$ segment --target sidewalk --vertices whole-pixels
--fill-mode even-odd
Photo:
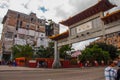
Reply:
[[[18,70],[16,71],[23,70],[44,70],[44,68],[33,68],[27,67],[23,67],[15,66],[17,67],[13,66],[3,65],[0,65],[0,71],[13,71]]]

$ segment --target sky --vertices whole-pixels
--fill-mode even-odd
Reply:
[[[90,7],[98,2],[98,0],[0,0],[0,34],[2,31],[2,26],[1,22],[7,11],[9,9],[13,10],[27,14],[30,14],[32,12],[36,13],[37,17],[40,18],[47,19],[51,19],[55,22],[58,23],[69,18],[70,17],[74,16],[75,14],[79,13],[84,10]],[[111,3],[118,5],[118,6],[111,10],[110,12],[116,10],[116,9],[120,9],[120,0],[110,0]],[[60,33],[64,32],[64,30],[65,32],[67,28],[68,30],[68,28],[62,25],[60,25]]]

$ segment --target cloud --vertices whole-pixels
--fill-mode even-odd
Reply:
[[[0,8],[5,9],[3,8],[8,8],[9,6],[9,1],[7,0],[3,0],[1,1],[0,2]]]
[[[68,27],[67,27],[63,25],[59,25],[61,26],[60,29],[60,33],[62,33],[66,31],[67,29],[68,31]]]
[[[8,5],[4,3],[2,5],[0,2],[0,8],[8,8]]]
[[[57,17],[58,19],[58,17],[62,20],[64,20],[70,17],[75,15],[76,14],[81,12],[82,11],[86,9],[92,5],[93,5],[97,2],[99,1],[97,0],[92,1],[90,0],[83,0],[85,1],[80,0],[76,1],[77,0],[66,0],[66,4],[65,2],[63,3],[62,3],[54,8],[55,10],[55,17]]]
[[[70,4],[73,8],[72,13],[73,11],[72,15],[73,15],[77,14],[90,7],[98,2],[98,0],[92,0],[94,1],[88,0],[77,0],[79,1],[73,0],[69,0],[69,6]]]
[[[0,24],[2,22],[3,18],[1,16],[0,19]]]
[[[63,18],[64,19],[68,17],[69,13],[62,9],[62,6],[59,6],[55,8],[56,13],[55,16],[58,17]]]
[[[72,47],[76,50],[84,50],[86,46],[87,46],[92,42],[94,42],[96,40],[100,38],[101,37],[96,37],[98,38],[95,38],[83,41],[76,43],[72,44]]]

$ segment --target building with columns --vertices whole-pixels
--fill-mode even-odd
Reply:
[[[2,49],[3,57],[4,59],[4,55],[8,55],[8,57],[10,57],[12,53],[11,47],[16,44],[20,45],[24,45],[28,44],[35,47],[38,47],[42,45],[45,47],[49,46],[48,45],[49,40],[45,33],[45,26],[47,22],[45,19],[41,19],[37,17],[35,13],[30,13],[29,15],[15,11],[11,10],[8,10],[7,14],[4,17],[3,22],[2,20],[3,25],[2,36],[1,38],[2,42]],[[54,22],[54,26],[53,26],[55,30],[54,34],[59,34],[59,25],[55,23]]]

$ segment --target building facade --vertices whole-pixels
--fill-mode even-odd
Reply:
[[[36,14],[34,13],[30,13],[29,15],[15,11],[9,10],[8,11],[4,18],[2,24],[3,22],[3,28],[1,40],[2,40],[2,48],[3,56],[6,55],[12,56],[11,55],[12,52],[11,47],[16,44],[20,45],[24,45],[28,44],[35,47],[38,47],[42,45],[45,47],[49,46],[48,45],[49,40],[47,36],[45,34],[45,26],[47,21],[43,19],[37,18]],[[57,26],[57,32],[54,34],[59,34],[59,26]],[[57,25],[58,24],[54,23],[55,24]],[[56,27],[55,25],[54,27]]]

